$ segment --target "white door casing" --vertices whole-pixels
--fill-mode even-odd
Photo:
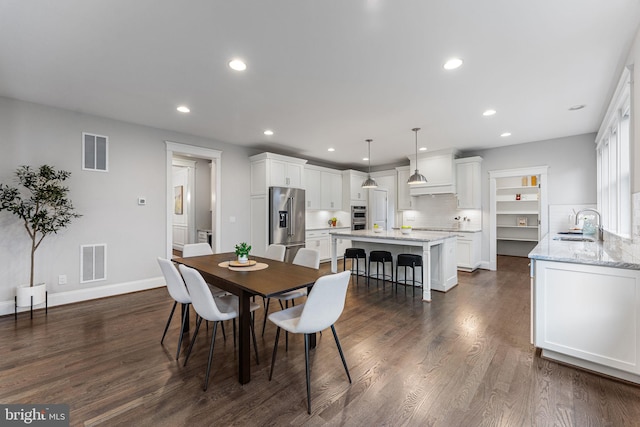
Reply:
[[[166,201],[166,255],[167,259],[171,259],[172,253],[172,217],[174,209],[174,204],[172,176],[173,158],[174,154],[192,156],[211,160],[213,165],[211,177],[212,183],[212,201],[214,205],[212,208],[212,222],[214,234],[214,239],[212,243],[214,252],[218,252],[220,245],[220,204],[214,201],[219,197],[221,190],[221,151],[183,144],[169,141],[165,141],[167,154],[166,155],[166,192],[167,196]]]

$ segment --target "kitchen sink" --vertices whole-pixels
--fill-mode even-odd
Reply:
[[[570,236],[558,236],[553,239],[555,240],[567,241],[580,242],[594,242],[595,240],[591,238],[584,237]]]

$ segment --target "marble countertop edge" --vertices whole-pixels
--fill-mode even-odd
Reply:
[[[528,255],[529,259],[590,265],[635,270],[640,270],[640,259],[632,256],[621,251],[617,251],[605,242],[598,241],[590,242],[563,241],[554,239],[558,236],[552,235],[546,235]]]

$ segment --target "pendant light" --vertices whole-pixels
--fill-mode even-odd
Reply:
[[[427,183],[427,180],[425,176],[419,173],[418,168],[418,150],[417,133],[421,128],[414,128],[411,130],[415,132],[416,161],[415,159],[416,165],[415,173],[408,178],[410,179],[406,182],[410,185],[423,184]]]
[[[377,188],[378,186],[377,182],[373,179],[372,179],[370,174],[371,154],[371,145],[372,139],[367,139],[366,142],[368,142],[368,147],[369,157],[368,155],[369,167],[368,176],[366,180],[362,183],[362,188]]]

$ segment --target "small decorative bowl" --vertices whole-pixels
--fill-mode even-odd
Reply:
[[[373,231],[377,233],[381,233],[383,230],[384,229],[377,227],[379,228],[373,228]]]
[[[407,235],[405,234],[410,234],[411,232],[411,228],[401,228],[401,233]]]

